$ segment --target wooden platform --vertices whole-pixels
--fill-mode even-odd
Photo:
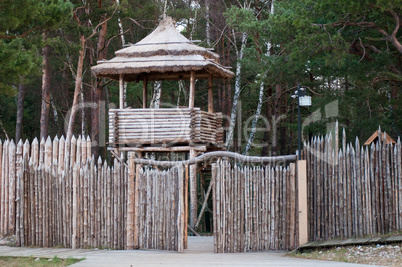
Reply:
[[[109,146],[133,146],[153,144],[163,144],[168,146],[188,144],[202,144],[218,146],[223,146],[223,138],[222,117],[221,113],[213,113],[202,111],[198,108],[171,108],[167,109],[111,109],[109,112]]]
[[[312,250],[317,249],[334,247],[343,246],[349,246],[366,245],[383,244],[402,243],[402,235],[395,235],[387,237],[380,237],[358,238],[354,238],[342,240],[317,241],[310,242],[298,247],[295,251],[300,253],[307,250]]]

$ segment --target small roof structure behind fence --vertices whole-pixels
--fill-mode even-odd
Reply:
[[[363,144],[366,145],[371,145],[372,143],[377,141],[380,133],[378,129],[371,137],[367,139],[367,141]],[[381,132],[381,141],[384,137],[385,134],[386,144],[396,144],[396,142],[386,133]]]

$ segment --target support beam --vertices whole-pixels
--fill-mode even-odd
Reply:
[[[190,81],[190,85],[189,100],[189,108],[194,108],[195,89],[195,72],[193,71],[191,71]]]
[[[122,109],[124,108],[124,97],[125,99],[124,92],[124,83],[123,74],[120,74],[119,79],[119,108]]]
[[[119,151],[123,151],[142,152],[187,152],[191,150],[191,149],[195,149],[197,151],[206,152],[208,147],[204,146],[198,146],[194,147],[186,146],[182,146],[164,147],[160,146],[156,147],[149,146],[151,147],[127,147],[119,148]],[[116,148],[109,148],[107,149],[112,151]]]
[[[197,222],[196,223],[194,229],[196,231],[198,227],[205,210],[207,207],[209,197],[212,187],[214,183],[214,177],[212,177],[212,180],[211,180],[205,196],[204,202],[203,202],[201,210],[198,216]]]
[[[148,78],[149,77],[145,76],[143,82],[143,109],[147,108],[148,96]]]
[[[299,239],[298,246],[302,245],[308,242],[308,222],[307,189],[307,169],[306,160],[297,160],[297,175],[298,197],[298,212],[299,220],[298,235]]]
[[[194,228],[197,218],[197,207],[198,203],[197,194],[197,173],[196,175],[197,165],[195,164],[190,166],[189,167],[190,171],[189,172],[190,195],[190,224],[191,228]],[[190,153],[190,160],[195,158],[196,156],[196,150],[191,148]]]
[[[214,112],[213,105],[213,76],[214,75],[210,74],[208,82],[208,112],[212,113]]]

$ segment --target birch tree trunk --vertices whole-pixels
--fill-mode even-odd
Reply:
[[[25,79],[24,77],[20,77],[20,82],[18,88],[18,98],[17,102],[16,129],[16,134],[15,139],[17,143],[21,139],[22,133],[22,128],[23,116],[24,108],[23,103],[24,105],[25,89]]]
[[[72,136],[75,119],[76,114],[78,109],[80,90],[81,92],[82,79],[83,69],[83,65],[85,53],[85,45],[86,41],[84,36],[83,34],[80,38],[81,45],[81,49],[79,52],[79,56],[78,60],[76,77],[74,94],[72,107],[70,112],[70,116],[68,124],[68,128],[66,136],[67,136],[66,140],[70,140]]]
[[[162,83],[161,81],[155,81],[154,86],[153,95],[150,106],[152,108],[160,108],[161,97]]]
[[[262,105],[264,93],[264,83],[262,80],[260,83],[259,98],[257,107],[256,112],[253,119],[252,123],[252,127],[248,141],[244,151],[243,154],[247,154],[250,149],[255,137],[256,129],[259,118],[261,114]]]
[[[258,121],[261,114],[262,104],[264,93],[264,83],[262,80],[260,83],[259,98],[257,107],[255,115],[252,122],[252,127],[248,141],[244,151],[243,154],[247,154],[250,149],[255,137],[255,134]],[[271,54],[272,45],[270,41],[266,42],[267,47],[267,51],[266,56],[270,56]],[[270,14],[273,15],[274,13],[274,0],[271,0],[270,10]],[[263,79],[265,75],[265,73],[261,78]]]
[[[205,0],[206,14],[205,13],[206,23],[206,41],[209,48],[211,46],[210,29],[210,25],[209,21],[210,17],[209,10],[209,0]]]
[[[230,123],[229,128],[227,133],[225,146],[227,150],[231,149],[233,145],[234,131],[236,122],[237,114],[237,106],[240,94],[241,84],[241,59],[242,61],[244,55],[244,51],[246,47],[248,34],[246,33],[248,32],[244,32],[243,31],[242,36],[241,46],[239,51],[236,51],[237,57],[236,67],[235,88],[231,113],[230,119]]]

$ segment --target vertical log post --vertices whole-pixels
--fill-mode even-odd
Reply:
[[[124,97],[125,99],[124,92],[124,83],[123,74],[120,74],[119,79],[119,109],[123,109],[124,107]]]
[[[299,225],[298,234],[299,240],[298,244],[299,246],[308,242],[308,224],[307,194],[307,177],[306,160],[298,160],[297,163],[297,174],[298,196],[298,207]]]
[[[189,175],[190,193],[190,225],[193,229],[194,228],[197,218],[197,181],[196,168],[197,168],[196,164],[192,164],[194,165],[190,165],[189,169],[190,169]],[[196,157],[196,150],[194,149],[190,149],[190,159],[192,159]]]
[[[185,167],[185,175],[184,194],[184,208],[185,212],[184,227],[184,232],[185,230],[184,237],[184,249],[188,249],[188,189],[189,171],[189,167],[187,164]]]
[[[74,164],[73,171],[73,183],[72,190],[73,188],[72,197],[72,234],[71,243],[72,249],[76,249],[77,247],[77,236],[78,232],[77,225],[78,206],[77,208],[78,202],[78,177],[79,173],[78,164]]]
[[[141,234],[140,227],[140,184],[139,175],[141,167],[141,165],[136,163],[135,168],[135,177],[134,198],[134,219],[133,240],[134,238],[133,245],[136,250],[140,247],[140,242],[139,235]],[[139,152],[137,154],[137,158],[142,158],[142,154],[143,153]]]
[[[128,175],[129,173],[128,182],[128,188],[127,215],[127,227],[126,231],[127,237],[127,249],[134,249],[134,208],[135,210],[134,203],[134,177],[135,173],[134,154],[133,152],[129,152],[128,155]]]
[[[195,72],[193,71],[191,71],[190,81],[190,85],[189,100],[189,108],[194,108],[195,89]]]
[[[143,109],[146,109],[147,107],[148,98],[147,100],[148,93],[148,80],[147,76],[145,76],[143,82]]]
[[[212,74],[209,75],[208,86],[208,112],[212,113],[214,112],[213,103],[213,78]]]

